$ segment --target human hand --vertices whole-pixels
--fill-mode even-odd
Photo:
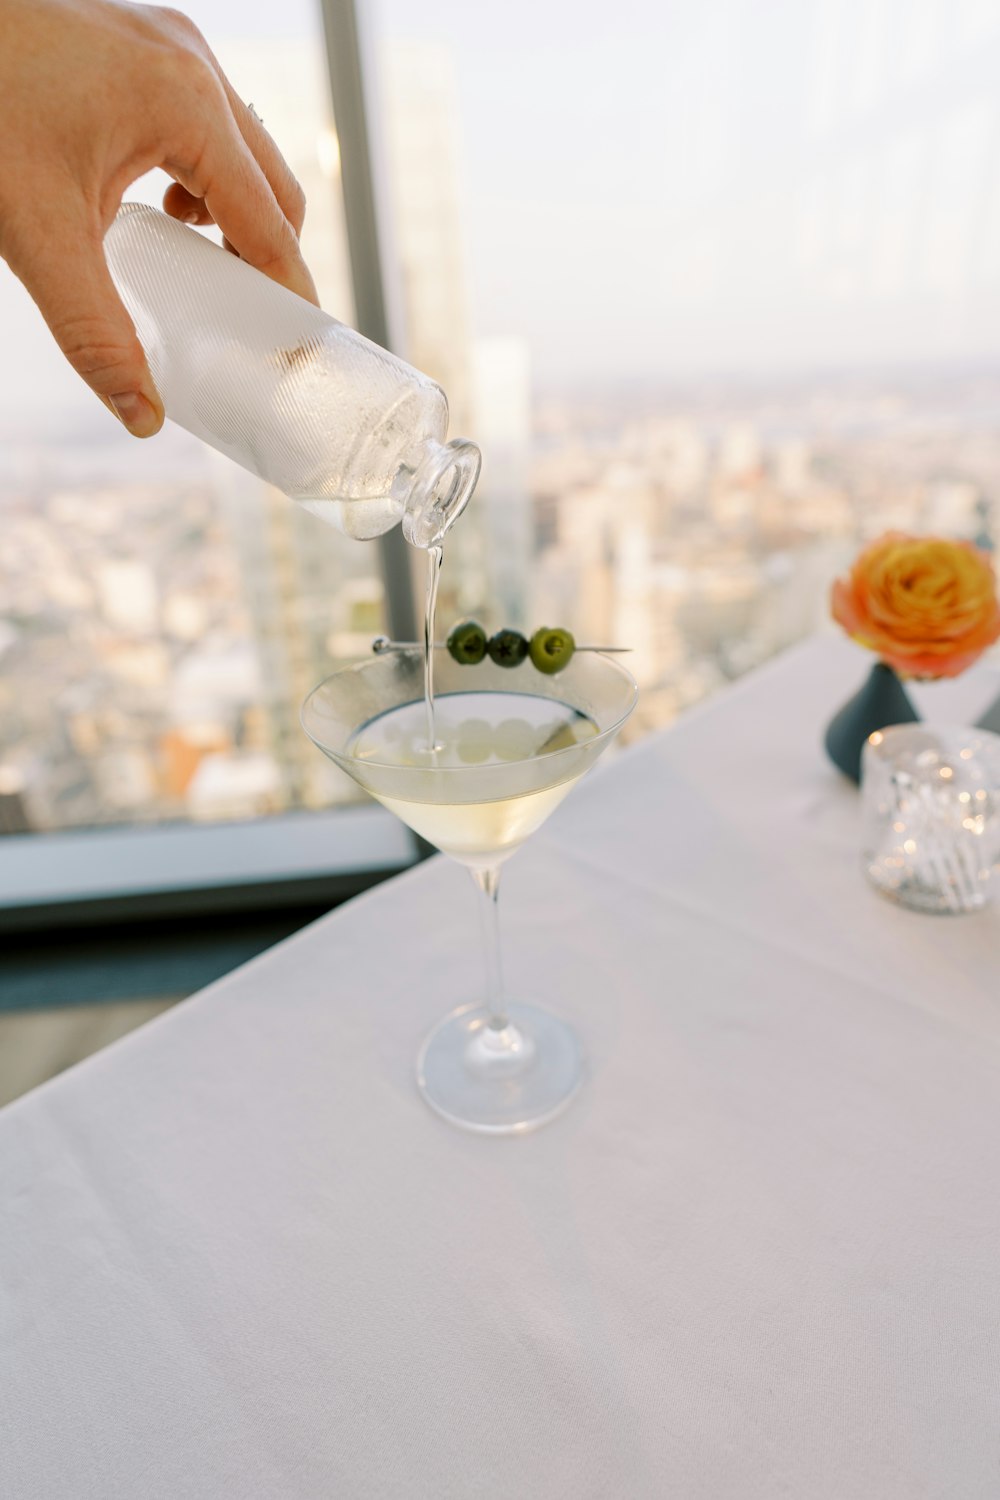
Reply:
[[[228,248],[268,275],[315,303],[315,289],[297,244],[306,206],[302,190],[260,121],[237,96],[197,28],[177,11],[113,0],[0,0],[0,255],[27,288],[70,364],[135,436],[150,436],[162,426],[163,410],[132,322],[109,276],[102,241],[129,184],[157,165],[176,179],[164,196],[164,211],[189,223],[218,224]]]

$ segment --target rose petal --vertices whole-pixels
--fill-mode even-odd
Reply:
[[[995,576],[990,558],[970,543],[890,532],[872,542],[859,554],[847,579],[837,579],[831,591],[831,613],[847,632],[906,676],[955,676],[966,669],[991,644],[1000,638],[1000,602],[997,598]]]

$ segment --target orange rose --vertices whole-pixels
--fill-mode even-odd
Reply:
[[[848,634],[905,677],[936,678],[957,676],[976,660],[986,648],[1000,638],[1000,611],[993,568],[987,554],[969,543],[888,532],[861,552],[847,578],[835,581],[832,593],[832,615]]]

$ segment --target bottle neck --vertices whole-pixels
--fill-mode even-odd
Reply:
[[[422,548],[439,545],[447,532],[462,513],[474,490],[481,469],[481,452],[475,444],[465,439],[456,439],[444,444],[428,437],[416,448],[401,467],[396,481],[404,504],[402,523],[405,539],[413,545]]]

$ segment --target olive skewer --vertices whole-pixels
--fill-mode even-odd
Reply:
[[[536,631],[529,641],[521,632],[505,628],[488,637],[484,628],[473,620],[459,622],[450,632],[446,641],[433,643],[435,649],[446,649],[456,662],[463,665],[476,665],[488,655],[495,664],[505,668],[517,666],[530,656],[537,670],[547,675],[558,673],[567,666],[577,651],[621,654],[632,648],[589,645],[578,646],[569,630],[544,627]],[[394,642],[384,635],[373,640],[372,649],[375,654],[383,654],[391,650],[418,649],[418,642]]]
[[[377,655],[393,650],[422,649],[424,643],[413,641],[394,641],[383,634],[374,638],[372,642],[372,652]],[[615,646],[575,645],[575,652],[597,652],[607,654],[628,654],[635,648]],[[438,650],[447,649],[447,642],[433,642],[433,648]]]

